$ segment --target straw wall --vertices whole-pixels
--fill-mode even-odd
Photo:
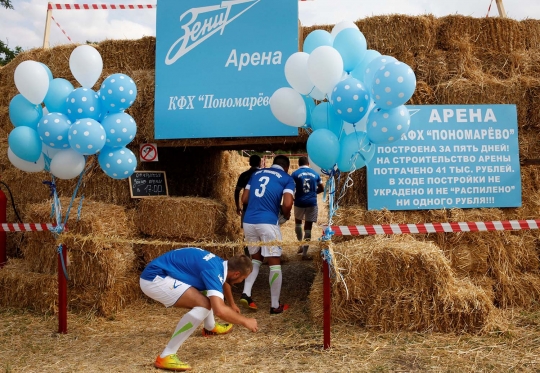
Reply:
[[[341,243],[333,246],[336,264],[343,276],[343,281],[333,281],[332,294],[332,316],[334,320],[357,323],[366,328],[384,331],[406,330],[410,331],[459,332],[479,332],[485,327],[494,308],[492,301],[486,293],[467,279],[459,279],[455,277],[448,260],[438,248],[431,243],[420,242],[409,236],[402,236],[395,238],[374,236]],[[314,319],[320,322],[322,313],[322,299],[320,282],[315,279],[310,296],[311,312]]]

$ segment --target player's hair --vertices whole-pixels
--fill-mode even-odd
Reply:
[[[252,272],[253,267],[251,259],[247,256],[243,254],[238,256],[234,256],[228,259],[228,271],[238,271],[243,275],[247,275]]]
[[[284,155],[278,155],[274,158],[273,163],[280,166],[284,168],[284,169],[289,167],[290,165],[290,161],[288,157]]]
[[[298,161],[299,166],[304,166],[309,165],[309,161],[307,157],[305,156],[303,156],[299,158]]]
[[[250,156],[249,161],[250,166],[255,167],[256,167],[260,166],[261,161],[261,157],[258,155],[254,154]]]

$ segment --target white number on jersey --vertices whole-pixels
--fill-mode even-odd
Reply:
[[[213,258],[214,257],[216,256],[212,253],[207,254],[204,258],[203,256],[203,260],[206,260],[207,261]]]
[[[255,189],[255,196],[259,197],[259,198],[263,196],[266,190],[266,185],[269,183],[270,179],[268,176],[262,176],[259,180],[260,183],[261,181],[260,188]]]

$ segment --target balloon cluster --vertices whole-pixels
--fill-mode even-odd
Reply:
[[[115,179],[125,179],[135,171],[137,160],[134,154],[125,146],[134,139],[137,130],[135,122],[131,116],[123,111],[132,106],[137,94],[136,84],[129,76],[119,73],[108,76],[103,82],[97,92],[91,89],[102,73],[103,63],[101,56],[96,49],[88,45],[81,45],[74,49],[70,56],[69,65],[71,72],[81,87],[75,88],[68,80],[61,78],[54,78],[48,66],[39,62],[28,60],[19,64],[15,70],[14,79],[19,93],[11,101],[9,107],[10,119],[15,128],[10,132],[8,139],[8,158],[13,165],[22,171],[31,172],[46,170],[59,179],[71,179],[79,176],[85,167],[88,156],[97,154],[99,165],[106,175]]]
[[[408,111],[404,105],[412,96],[416,87],[416,76],[408,65],[393,58],[368,49],[365,37],[354,22],[344,21],[335,25],[331,32],[316,30],[307,35],[303,45],[303,51],[292,54],[287,60],[285,66],[285,76],[290,86],[280,88],[274,92],[270,100],[271,111],[280,122],[290,126],[312,129],[307,142],[307,151],[313,165],[326,171],[337,169],[343,172],[348,172],[362,167],[372,159],[377,145],[396,141],[409,130],[410,119]]]

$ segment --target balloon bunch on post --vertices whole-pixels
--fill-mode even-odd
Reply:
[[[97,155],[99,164],[105,174],[114,179],[125,179],[135,171],[137,163],[135,155],[125,146],[134,139],[137,130],[135,120],[124,111],[132,105],[137,95],[136,83],[126,74],[112,74],[105,79],[97,92],[91,89],[102,74],[103,62],[101,56],[93,46],[81,45],[74,49],[70,56],[69,63],[71,72],[81,87],[75,88],[68,80],[61,78],[54,78],[49,68],[44,64],[31,60],[20,63],[15,70],[14,79],[19,93],[11,101],[9,107],[10,119],[15,128],[10,132],[8,139],[8,158],[16,168],[28,172],[50,171],[52,175],[60,179],[71,179],[80,175],[85,167],[88,156]]]
[[[290,87],[282,87],[275,91],[270,100],[271,111],[278,120],[287,125],[311,130],[307,143],[307,151],[312,164],[328,174],[334,171],[349,172],[364,166],[373,158],[377,144],[384,144],[396,141],[409,130],[410,120],[408,110],[404,105],[412,96],[416,87],[416,78],[412,68],[390,56],[382,55],[378,51],[367,49],[366,39],[354,22],[342,21],[334,26],[331,32],[323,30],[314,30],[304,39],[303,52],[294,53],[285,62],[285,76]]]

